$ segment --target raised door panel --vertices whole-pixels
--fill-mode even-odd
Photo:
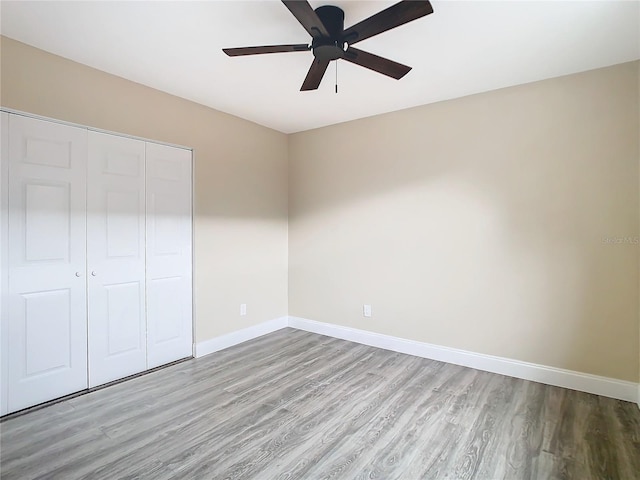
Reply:
[[[145,252],[145,143],[137,140],[94,132],[89,132],[89,190],[87,195],[88,217],[88,229],[87,244],[88,248],[89,356],[89,383],[91,387],[99,385],[143,371],[147,368],[146,355]]]
[[[191,193],[191,151],[183,149],[147,143],[146,155],[147,177],[146,181],[147,241],[147,297],[148,363],[149,368],[192,356],[193,333],[192,320],[192,242]]]
[[[5,314],[3,318],[3,334],[7,365],[2,374],[6,379],[6,414],[11,412],[87,388],[86,272],[86,166],[87,132],[83,129],[15,115],[9,115],[8,180],[7,290]]]

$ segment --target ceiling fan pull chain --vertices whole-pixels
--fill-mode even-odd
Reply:
[[[337,95],[338,91],[338,61],[336,58],[335,63],[335,92]]]

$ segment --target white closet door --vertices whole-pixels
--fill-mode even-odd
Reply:
[[[9,120],[9,158],[8,313],[5,319],[8,338],[8,413],[87,388],[86,270],[86,188],[87,131],[79,128],[12,115]]]
[[[89,330],[89,386],[93,387],[146,370],[145,276],[145,191],[144,168],[145,143],[137,140],[89,131],[88,191],[87,196],[87,247]]]
[[[192,356],[192,293],[191,178],[191,151],[183,149],[147,143],[146,152],[147,178],[146,191],[147,203],[147,317],[148,339],[148,369],[176,360]]]

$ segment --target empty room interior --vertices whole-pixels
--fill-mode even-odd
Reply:
[[[1,206],[0,469],[1,479],[482,479],[640,479],[640,1],[363,1],[335,0],[167,2],[0,1]]]

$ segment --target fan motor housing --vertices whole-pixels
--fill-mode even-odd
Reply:
[[[329,37],[324,37],[314,38],[312,42],[312,50],[315,58],[321,61],[329,61],[338,59],[344,57],[343,42],[342,36],[344,28],[344,11],[340,8],[335,6],[327,5],[315,8],[316,13],[329,33]]]

